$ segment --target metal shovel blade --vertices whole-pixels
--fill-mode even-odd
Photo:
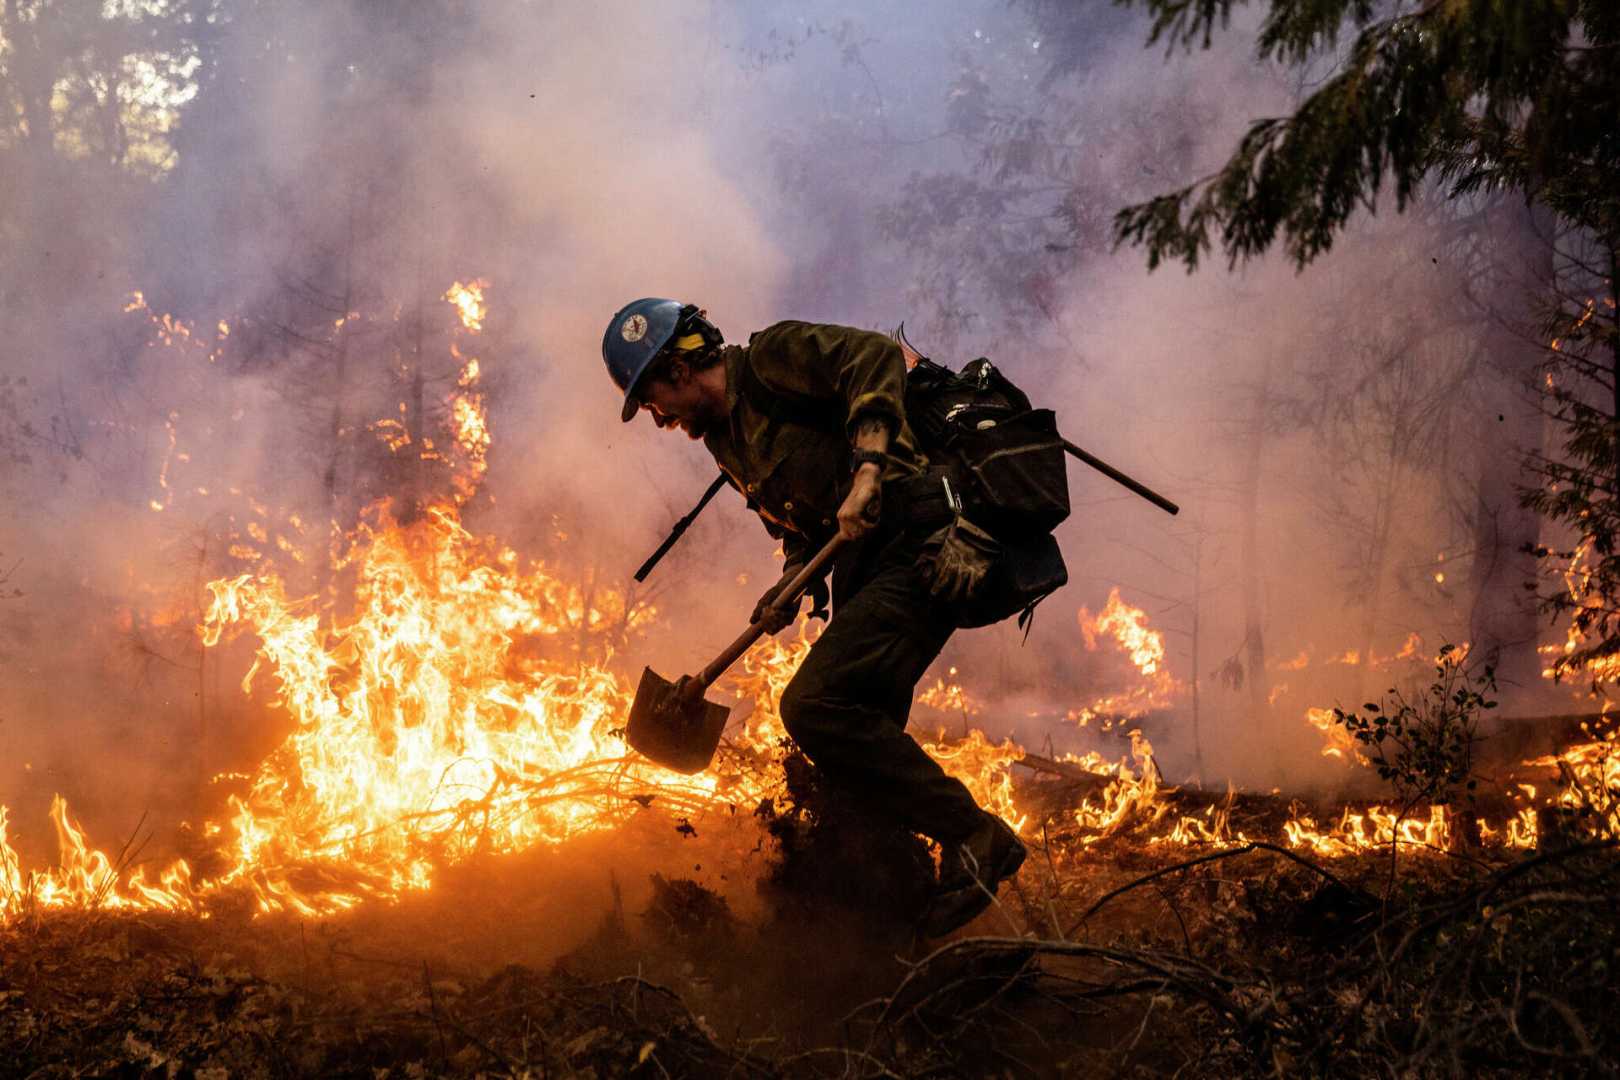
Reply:
[[[710,765],[731,708],[682,693],[678,684],[668,681],[647,667],[641,677],[626,728],[626,737],[631,747],[659,765],[687,774],[700,772]]]

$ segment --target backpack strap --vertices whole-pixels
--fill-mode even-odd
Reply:
[[[752,408],[766,416],[774,427],[789,423],[825,431],[844,432],[844,410],[838,402],[794,391],[784,391],[766,385],[756,371],[750,354],[741,366],[739,392]]]

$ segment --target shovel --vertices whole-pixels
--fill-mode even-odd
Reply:
[[[625,735],[631,747],[661,766],[686,774],[698,773],[710,765],[731,708],[705,700],[704,691],[765,633],[766,617],[752,624],[696,676],[684,676],[672,683],[648,667],[644,669],[630,713]],[[844,537],[835,535],[777,595],[770,607],[783,608],[797,604],[805,590],[844,546]]]

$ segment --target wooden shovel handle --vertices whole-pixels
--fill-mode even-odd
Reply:
[[[698,696],[764,634],[766,622],[763,618],[751,625],[693,679],[688,692]],[[815,580],[846,543],[843,535],[835,535],[777,595],[771,607],[784,606],[799,600],[810,583]]]

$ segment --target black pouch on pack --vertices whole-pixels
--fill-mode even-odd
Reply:
[[[1049,532],[1067,518],[1070,511],[1064,445],[1051,410],[1032,408],[1028,396],[985,358],[978,358],[956,372],[922,359],[908,377],[907,416],[927,453],[952,466],[961,483],[961,497],[968,517],[1003,542],[1020,540]]]
[[[1057,541],[1049,532],[1005,543],[1003,552],[970,601],[965,604],[956,616],[957,625],[963,629],[990,625],[1020,613],[1020,625],[1024,625],[1035,604],[1067,583],[1067,570]]]
[[[1037,408],[996,420],[981,420],[982,426],[959,431],[955,447],[968,480],[969,517],[994,524],[993,533],[1004,540],[1049,533],[1070,514],[1064,445],[1051,410]]]

